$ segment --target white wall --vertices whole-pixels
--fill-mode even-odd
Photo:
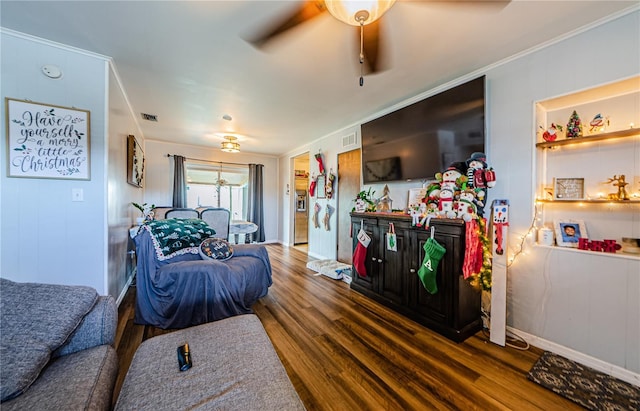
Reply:
[[[534,212],[533,188],[535,176],[533,141],[535,137],[534,101],[550,98],[621,79],[640,73],[640,13],[636,12],[487,71],[489,136],[488,157],[498,173],[498,183],[492,193],[495,198],[508,198],[511,202],[511,211],[509,243],[512,252],[518,249],[519,238],[527,232]],[[520,255],[509,270],[508,307],[508,324],[540,339],[595,358],[636,373],[640,373],[640,262],[636,260],[581,254],[534,247],[528,241],[525,247],[528,255]],[[628,232],[615,237],[638,235],[639,216],[627,226]],[[601,58],[590,58],[595,50],[602,50]],[[610,164],[611,175],[616,172],[615,164]],[[598,219],[594,212],[590,218]]]
[[[278,190],[278,176],[279,170],[278,161],[275,157],[242,152],[238,153],[226,153],[217,148],[211,148],[169,143],[153,140],[148,135],[145,145],[145,179],[144,202],[158,206],[171,206],[172,202],[173,178],[173,158],[168,158],[167,154],[183,155],[188,158],[246,164],[250,163],[263,164],[264,198],[265,242],[278,242],[279,195]]]
[[[295,204],[293,189],[295,185],[293,163],[293,158],[305,152],[309,152],[309,168],[310,176],[319,174],[319,165],[315,157],[318,152],[322,153],[324,167],[327,174],[332,170],[333,174],[337,176],[337,160],[338,154],[349,151],[359,147],[359,125],[343,129],[310,144],[298,148],[279,159],[280,168],[279,185],[283,194],[280,199],[284,205],[281,216],[282,223],[280,228],[281,240],[284,244],[293,245],[293,228],[292,224]],[[351,209],[337,211],[337,196],[339,183],[336,178],[334,185],[334,196],[330,199],[317,199],[317,190],[324,189],[323,187],[316,187],[316,196],[309,198],[308,254],[313,257],[321,259],[337,259],[337,212],[349,213]],[[327,204],[333,209],[330,218],[330,230],[326,231],[323,221]],[[356,133],[358,144],[343,147],[343,137]],[[316,228],[313,222],[314,208],[316,203],[321,207],[318,216],[321,228]],[[291,187],[289,196],[286,193],[286,187],[287,183]]]
[[[132,206],[130,202],[143,203],[143,189],[127,183],[127,135],[134,135],[139,144],[144,147],[144,139],[120,83],[115,69],[111,65],[109,73],[109,82],[108,147],[109,151],[108,156],[107,220],[108,226],[108,265],[109,281],[108,288],[109,294],[120,300],[131,279],[135,262],[133,255],[127,253],[130,244],[129,229],[135,222],[135,218],[139,216],[139,212]]]
[[[640,385],[640,260],[581,254],[535,247],[527,240],[524,254],[520,254],[508,271],[508,325],[520,331],[541,348],[549,349],[597,367]],[[510,199],[509,253],[518,251],[521,237],[529,230],[534,211],[534,147],[536,127],[534,116],[534,102],[640,74],[640,12],[636,11],[627,15],[558,42],[458,79],[458,84],[482,74],[487,75],[487,161],[497,170],[497,186],[489,192],[489,202],[496,198]],[[291,152],[279,160],[282,167],[288,166],[290,157],[307,150],[313,153],[320,149],[326,151],[327,163],[335,166],[339,136],[349,134],[337,132]],[[335,240],[330,234],[310,229],[309,248],[311,255],[323,258],[335,258]],[[411,183],[389,184],[394,208],[403,208],[406,204],[408,189],[422,186],[419,182]],[[640,211],[629,226],[627,236],[639,237]],[[283,242],[288,243],[290,210],[283,210]],[[381,196],[383,185],[375,185],[376,197]],[[290,175],[280,177],[280,185],[289,182]],[[434,90],[423,94],[423,98],[435,94]],[[611,165],[611,175],[616,172],[615,165]],[[406,105],[417,100],[414,96]]]
[[[1,202],[0,214],[2,251],[0,265],[0,276],[16,281],[87,285],[95,288],[101,294],[107,294],[108,273],[107,269],[106,200],[106,102],[108,62],[105,58],[46,42],[3,29],[0,34],[1,48],[1,96],[4,102],[5,97],[89,110],[91,126],[90,145],[91,181],[26,178],[7,178],[5,108],[1,109],[2,141],[0,145],[1,171]],[[62,78],[54,80],[43,75],[40,68],[47,63],[59,66],[64,73]],[[72,202],[71,189],[83,189],[84,202]]]

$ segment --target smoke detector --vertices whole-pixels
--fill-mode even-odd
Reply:
[[[62,77],[62,73],[61,69],[57,66],[53,65],[43,65],[42,70],[43,74],[50,78],[54,79],[58,79]]]

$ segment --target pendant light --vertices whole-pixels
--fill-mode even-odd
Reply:
[[[236,153],[240,152],[240,146],[238,142],[237,144],[237,138],[233,136],[224,136],[225,142],[224,140],[221,144],[221,150],[225,152],[232,153]]]

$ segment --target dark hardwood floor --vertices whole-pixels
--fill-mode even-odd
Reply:
[[[459,344],[454,343],[422,326],[351,290],[346,283],[321,276],[306,268],[307,255],[296,249],[270,243],[268,249],[273,269],[273,284],[268,294],[253,307],[262,322],[294,386],[308,410],[427,410],[434,409],[485,410],[551,410],[558,409],[580,410],[579,406],[527,380],[526,374],[543,351],[534,347],[523,351],[490,343],[482,332]],[[143,340],[169,331],[133,324],[135,290],[132,286],[119,308],[119,319],[116,344],[120,367],[114,398],[118,394],[135,350]]]

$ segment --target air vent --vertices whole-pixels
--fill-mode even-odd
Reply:
[[[157,116],[158,115],[154,115],[145,113],[141,113],[141,115],[143,119],[149,121],[156,122],[158,121]]]
[[[348,146],[355,145],[356,141],[356,137],[355,133],[342,137],[342,147],[346,147]]]

